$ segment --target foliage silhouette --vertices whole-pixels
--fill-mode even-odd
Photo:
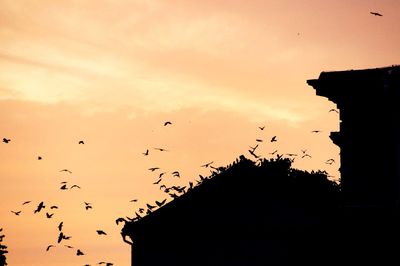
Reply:
[[[0,266],[2,266],[7,265],[5,253],[6,254],[8,253],[7,248],[8,247],[2,244],[3,240],[3,238],[6,236],[2,234],[3,229],[1,227],[0,232]]]

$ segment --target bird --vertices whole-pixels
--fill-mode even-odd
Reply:
[[[163,148],[154,148],[155,150],[164,151],[169,151]]]
[[[248,150],[251,155],[254,156],[257,160],[260,156],[255,154],[252,150]]]
[[[60,232],[58,238],[57,242],[59,243],[64,239],[64,235],[63,232]]]
[[[180,177],[180,173],[178,171],[174,171],[173,173],[172,171],[172,175],[175,177]]]
[[[139,200],[137,199],[134,199],[130,200],[130,202],[137,202]]]
[[[70,189],[75,188],[75,187],[81,189],[81,187],[75,184],[71,186]]]
[[[329,159],[324,163],[328,164],[332,164],[336,161],[333,159]]]
[[[64,222],[60,222],[58,226],[59,231],[62,231],[63,223]]]
[[[153,183],[155,185],[159,184],[162,180],[160,177],[158,180]]]
[[[210,162],[209,162],[205,164],[201,165],[201,167],[207,168],[208,167],[214,162],[212,161]]]
[[[53,218],[51,217],[55,214],[54,213],[50,214],[46,212],[46,217],[50,219],[51,218]]]
[[[49,249],[56,246],[53,245],[49,245],[48,247],[47,245],[46,251],[47,251],[51,250]]]
[[[77,143],[80,144],[85,144],[83,140],[81,140]]]
[[[171,125],[172,125],[172,122],[168,121],[166,121],[165,123],[164,121],[164,126]]]
[[[6,144],[10,142],[11,140],[12,139],[3,138],[3,143],[7,143]]]
[[[96,232],[100,235],[107,235],[107,233],[102,230],[96,230]]]
[[[323,131],[320,130],[312,130],[311,133],[319,133]]]
[[[72,172],[70,170],[66,169],[63,169],[59,171],[62,172],[67,172],[71,174]]]
[[[84,201],[85,207],[86,210],[91,209],[92,209],[91,203],[85,202]]]
[[[38,206],[37,205],[37,209],[33,212],[36,213],[41,211],[41,209],[45,208],[44,202],[42,202],[44,201],[40,202]]]
[[[277,153],[278,150],[276,150],[270,153],[268,154],[275,155],[273,154]]]
[[[116,222],[117,226],[120,222],[125,222],[126,224],[127,220],[121,217],[116,219]]]
[[[339,113],[336,109],[330,109],[329,112],[334,112]]]
[[[369,13],[375,16],[383,16],[383,15],[377,12],[371,12]]]
[[[286,153],[287,156],[297,156],[297,154],[291,153]]]
[[[260,126],[258,127],[260,130],[264,130],[265,126]]]
[[[154,172],[156,170],[161,169],[158,167],[152,167],[147,170],[149,170]]]
[[[65,190],[68,189],[66,184],[63,184],[60,188],[61,190]]]
[[[166,200],[165,198],[163,201],[159,202],[160,201],[155,201],[156,204],[160,207],[165,204]]]
[[[307,154],[304,154],[304,156],[303,154],[301,158],[303,158],[307,157],[312,158],[311,155]]]
[[[143,153],[142,154],[146,156],[150,155],[149,154],[149,150],[147,148],[146,151]]]
[[[24,205],[31,203],[30,202],[32,201],[26,201],[21,204]]]
[[[37,157],[38,160],[42,160],[42,157],[40,156]]]
[[[58,209],[58,206],[54,205],[49,208],[51,209]]]
[[[73,246],[67,245],[63,245],[66,247],[70,249],[75,248]]]
[[[260,139],[256,139],[257,142],[262,142],[264,140]]]
[[[21,211],[10,211],[13,213],[18,216],[20,215]]]
[[[278,140],[276,138],[278,137],[274,136],[271,138],[271,142],[274,142]]]
[[[80,249],[78,249],[76,255],[78,256],[85,255]]]

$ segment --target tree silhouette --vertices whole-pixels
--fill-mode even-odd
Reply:
[[[6,236],[2,234],[3,229],[1,227],[0,232],[0,266],[2,266],[7,265],[6,258],[5,254],[8,253],[7,248],[8,247],[2,244],[3,240],[3,238]]]

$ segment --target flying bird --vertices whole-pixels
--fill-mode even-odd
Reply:
[[[21,204],[24,205],[31,203],[30,202],[32,201],[26,201]]]
[[[86,210],[91,209],[92,209],[91,203],[85,202],[84,201],[85,207]]]
[[[139,200],[137,199],[134,199],[130,200],[130,202],[137,202]]]
[[[142,152],[143,155],[148,156],[149,154],[149,150],[147,149],[143,154]]]
[[[212,161],[203,165],[200,166],[206,168],[208,167],[214,162]]]
[[[58,226],[59,231],[62,231],[63,223],[64,222],[60,222],[60,224]]]
[[[81,187],[75,184],[71,186],[70,189],[75,188],[75,187],[81,189]]]
[[[10,211],[13,213],[18,216],[20,215],[21,211]]]
[[[174,171],[173,173],[172,171],[172,175],[175,177],[179,177],[178,178],[180,177],[180,173],[178,171]]]
[[[47,251],[51,250],[49,249],[56,246],[53,245],[49,245],[48,247],[47,245],[46,251]]]
[[[155,150],[164,151],[169,151],[163,148],[154,148]]]
[[[371,12],[369,13],[375,16],[383,16],[383,15],[377,12]]]
[[[68,189],[66,184],[63,184],[60,188],[61,190],[65,190]]]
[[[66,247],[70,249],[75,248],[73,246],[67,245],[63,245]]]
[[[51,209],[58,209],[58,206],[54,205],[49,208]]]
[[[153,183],[155,185],[159,184],[162,180],[160,177],[158,180]]]
[[[38,206],[37,205],[37,209],[33,212],[36,213],[41,211],[41,209],[45,208],[44,202],[42,202],[44,201],[40,202]]]
[[[165,123],[164,121],[164,126],[171,125],[172,125],[172,122],[168,121],[166,121]]]
[[[59,171],[62,172],[67,172],[71,174],[72,172],[70,170],[66,169],[63,169]]]
[[[336,161],[333,159],[329,159],[324,163],[328,164],[332,164]]]
[[[96,230],[96,232],[100,235],[108,235],[102,230]]]
[[[319,133],[323,131],[320,130],[312,130],[311,133]]]
[[[80,249],[78,249],[76,255],[78,256],[85,255]]]
[[[12,139],[3,138],[3,143],[7,143],[6,144],[10,142],[11,140]]]
[[[116,223],[117,225],[122,222],[125,222],[126,224],[127,220],[121,217],[116,219]]]
[[[270,153],[268,154],[275,155],[273,154],[277,153],[278,150],[276,150]]]
[[[261,130],[264,130],[265,128],[265,126],[261,126],[263,127],[257,127]]]
[[[274,136],[271,138],[271,142],[274,142],[278,140],[276,138],[278,137]]]
[[[256,139],[257,142],[262,142],[264,140],[260,139]]]
[[[160,207],[165,204],[166,200],[165,198],[163,201],[159,202],[160,201],[155,201],[156,204]]]
[[[42,160],[42,157],[40,156],[37,157],[38,160]]]
[[[301,158],[303,158],[307,157],[312,158],[311,155],[307,154],[304,154],[304,156],[303,154]]]
[[[77,143],[80,144],[85,144],[83,140],[81,140]]]
[[[151,168],[147,169],[154,172],[156,170],[161,169],[158,167],[153,167]]]
[[[336,109],[330,109],[329,112],[334,112],[339,113]]]
[[[54,213],[50,214],[46,212],[46,217],[50,219],[51,218],[53,218],[51,217],[55,214]]]

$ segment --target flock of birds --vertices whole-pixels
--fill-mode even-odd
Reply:
[[[160,190],[168,195],[171,200],[175,199],[186,193],[198,185],[210,178],[211,178],[224,169],[223,167],[217,167],[213,166],[214,160],[200,165],[200,167],[210,169],[211,173],[211,177],[206,177],[199,175],[201,180],[195,180],[196,184],[190,181],[187,186],[171,185],[167,185],[164,181],[168,174],[159,167],[152,167],[148,168],[149,171],[157,173],[157,177],[153,184],[159,187]],[[137,221],[161,207],[167,203],[168,199],[167,197],[161,200],[157,200],[153,203],[147,203],[142,207],[138,207],[134,213],[135,217],[120,217],[115,220],[116,224]],[[55,239],[57,243],[49,244],[45,249],[47,253],[59,245],[69,249],[75,249],[76,256],[83,256],[86,254],[80,249],[67,244],[72,237],[66,234],[63,230],[64,223],[62,220],[58,226],[58,237]],[[55,210],[59,208],[57,205],[49,205],[48,208],[42,200],[33,211],[34,214],[45,213],[46,219],[52,219]],[[257,160],[262,160],[260,155],[255,154],[260,144],[265,141],[274,142],[278,142],[278,136],[272,136],[267,140],[260,138],[255,139],[256,143],[254,146],[248,146],[251,148],[247,151]],[[284,155],[289,156],[293,161],[295,157],[308,158],[312,157],[305,148],[300,154],[292,153],[278,154],[278,150],[268,153],[271,155],[276,155],[278,159]],[[76,184],[69,185],[67,181],[60,182],[59,190],[65,190],[80,189],[81,187]],[[93,208],[92,204],[88,202],[83,202],[83,206],[87,212]],[[170,173],[171,178],[180,178],[180,172],[176,170]],[[96,264],[108,266],[114,265],[110,262],[101,261]],[[155,147],[152,149],[162,152],[169,152],[166,148]],[[20,216],[22,212],[21,210],[10,210],[15,216]],[[108,235],[105,231],[99,229],[95,231],[99,235]],[[69,169],[62,169],[58,171],[67,174],[73,174]],[[147,149],[141,153],[145,156],[150,156],[150,150]],[[170,120],[163,123],[164,127],[174,124]],[[12,141],[8,138],[3,138],[3,143],[8,144]],[[332,164],[336,161],[333,159],[329,159],[324,163],[328,164]],[[321,130],[313,130],[310,132],[316,134],[322,132]],[[261,131],[265,130],[265,126],[260,126],[257,128]],[[31,201],[26,201],[21,204],[26,205],[31,204]],[[82,139],[77,144],[82,145],[86,144]],[[338,113],[337,109],[332,109],[328,111]],[[130,202],[136,203],[139,199],[132,199]],[[41,155],[36,158],[42,160]],[[84,266],[90,266],[89,263]]]

